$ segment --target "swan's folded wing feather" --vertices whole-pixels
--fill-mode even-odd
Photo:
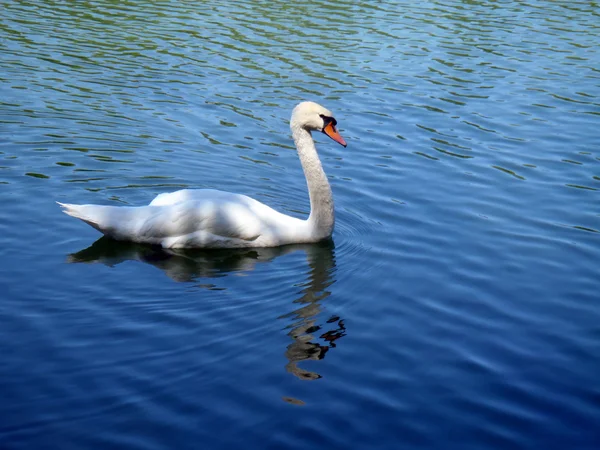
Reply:
[[[241,197],[245,197],[245,196],[238,194],[222,191],[210,189],[184,189],[173,192],[163,193],[156,196],[148,206],[160,206],[171,205],[184,202],[198,200],[213,200],[225,198],[232,200],[234,199],[239,201]]]
[[[204,232],[224,238],[231,238],[249,241],[255,240],[261,233],[261,226],[262,222],[253,210],[243,203],[232,201],[217,201],[209,199],[195,200],[161,206],[147,206],[149,214],[144,214],[145,218],[137,230],[137,234],[151,238],[174,237],[192,234],[198,232]]]
[[[192,190],[188,189],[182,189],[174,192],[162,193],[156,196],[148,206],[160,206],[171,205],[182,202],[192,200]]]

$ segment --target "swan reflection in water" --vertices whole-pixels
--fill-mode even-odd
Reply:
[[[298,307],[293,311],[277,318],[291,321],[286,328],[292,341],[287,347],[285,355],[288,360],[286,370],[301,379],[310,380],[321,378],[320,374],[300,368],[297,363],[306,360],[322,360],[329,350],[336,347],[336,341],[347,334],[343,319],[337,316],[326,318],[319,317],[322,311],[322,302],[332,293],[329,289],[335,282],[335,256],[333,242],[327,242],[316,244],[292,245],[272,248],[258,248],[200,251],[163,249],[159,247],[115,241],[109,238],[102,237],[89,247],[68,256],[68,263],[93,263],[97,262],[113,266],[125,261],[140,261],[158,268],[176,282],[197,282],[204,278],[220,278],[235,273],[252,271],[257,264],[271,261],[277,257],[302,250],[306,255],[308,266],[306,282],[302,286],[299,297],[292,302]],[[200,286],[212,289],[218,288],[213,284],[200,284]]]

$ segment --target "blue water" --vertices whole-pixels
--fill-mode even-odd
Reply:
[[[280,449],[285,448],[600,449],[600,50],[600,11],[596,2],[417,2],[191,2],[105,1],[73,2],[3,1],[0,38],[0,448]],[[186,187],[221,189],[250,195],[288,214],[307,218],[309,207],[303,175],[289,134],[288,119],[294,104],[311,98],[333,110],[348,149],[317,135],[317,145],[335,196],[337,221],[332,243],[274,249],[168,254],[158,249],[99,240],[97,231],[62,214],[54,202],[142,205],[158,194]]]

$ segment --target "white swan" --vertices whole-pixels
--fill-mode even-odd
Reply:
[[[303,220],[280,213],[260,202],[244,195],[209,189],[195,190],[186,189],[158,195],[148,206],[135,207],[59,204],[66,214],[82,220],[109,237],[118,240],[159,245],[165,248],[220,248],[273,247],[288,244],[317,242],[331,237],[334,226],[334,207],[331,189],[316,151],[311,131],[316,130],[321,131],[345,147],[346,143],[336,129],[337,123],[330,111],[313,102],[302,102],[295,107],[292,113],[290,126],[307,182],[309,194],[311,211],[308,220]]]

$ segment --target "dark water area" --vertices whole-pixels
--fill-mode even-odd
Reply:
[[[600,9],[596,2],[300,2],[3,1],[0,19],[0,387],[0,448],[280,449],[285,448],[600,449]],[[213,188],[246,194],[290,215],[306,219],[309,209],[306,185],[288,127],[291,110],[301,100],[316,100],[334,112],[348,149],[316,135],[317,145],[335,197],[337,221],[332,243],[237,251],[172,251],[99,239],[97,231],[61,213],[55,202],[143,206],[158,194],[184,188]]]

